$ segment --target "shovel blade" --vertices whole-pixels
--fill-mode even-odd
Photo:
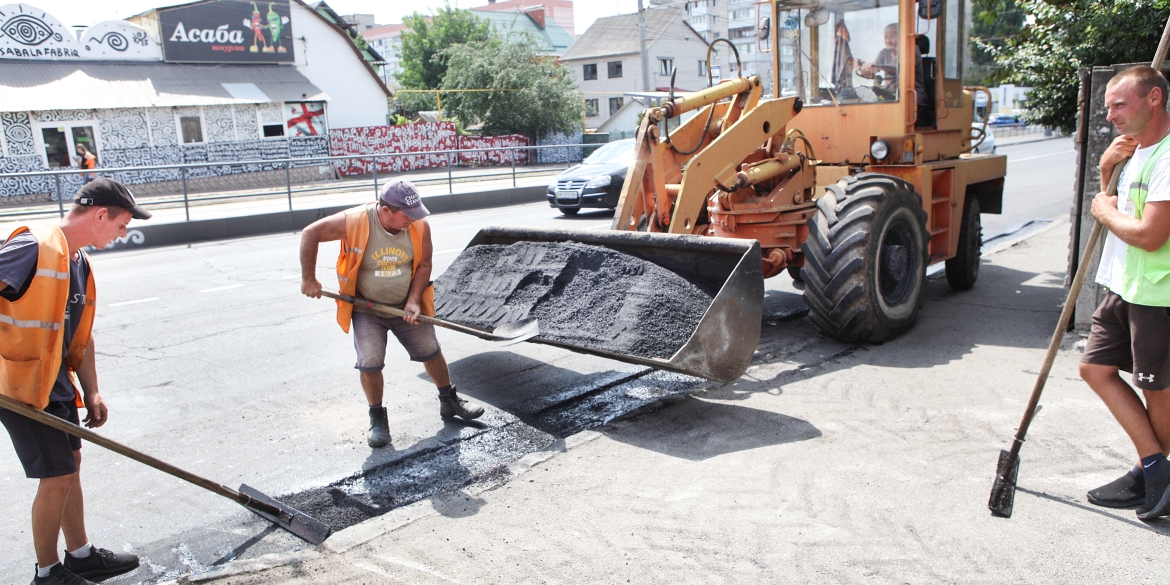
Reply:
[[[321,545],[331,533],[331,528],[317,520],[272,498],[245,484],[241,484],[238,491],[260,501],[275,507],[284,512],[283,517],[278,517],[253,507],[245,505],[248,509],[293,534],[314,545]]]
[[[1019,458],[1012,459],[1009,452],[1005,450],[1001,450],[998,463],[996,476],[991,493],[988,506],[993,516],[1008,518],[1012,516],[1019,463]]]
[[[503,346],[513,345],[527,340],[540,335],[539,323],[537,319],[531,317],[512,323],[507,323],[498,327],[493,330],[492,335],[497,338],[496,343]]]

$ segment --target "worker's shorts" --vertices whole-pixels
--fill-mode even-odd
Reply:
[[[1170,387],[1170,308],[1145,306],[1128,303],[1115,293],[1110,291],[1092,317],[1092,327],[1081,362],[1118,367],[1121,371],[1132,372],[1134,386],[1143,390],[1160,390]]]
[[[47,478],[63,476],[75,473],[78,469],[74,452],[81,449],[81,440],[77,437],[35,421],[20,414],[0,407],[0,421],[6,428],[28,478]],[[76,424],[80,424],[77,406],[74,401],[51,401],[44,411],[49,414]]]
[[[403,318],[377,315],[354,310],[352,317],[352,327],[357,359],[355,368],[362,372],[377,372],[383,370],[388,337],[386,331],[392,332],[407,352],[412,361],[421,362],[428,361],[440,355],[441,350],[433,325],[428,324],[410,325]]]

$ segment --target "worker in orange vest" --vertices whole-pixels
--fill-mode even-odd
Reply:
[[[83,247],[106,248],[115,238],[124,237],[130,219],[149,219],[151,214],[137,205],[128,189],[113,179],[99,178],[79,189],[70,212],[56,225],[16,229],[0,248],[0,393],[70,422],[98,428],[107,422],[108,410],[98,389],[92,328],[96,298],[93,274]],[[0,407],[0,422],[6,427],[27,477],[40,479],[32,510],[32,533],[37,560],[37,573],[32,584],[60,584],[81,585],[129,572],[139,566],[138,557],[92,547],[86,532],[79,468],[81,460],[80,439]],[[62,564],[57,553],[58,533],[65,533],[66,558]],[[81,405],[87,410],[84,422],[78,419]]]
[[[370,428],[367,441],[371,447],[383,447],[391,441],[386,410],[382,403],[384,384],[383,373],[388,332],[392,332],[414,361],[421,362],[438,389],[441,415],[445,419],[455,417],[471,420],[483,415],[483,408],[460,398],[450,380],[449,370],[432,325],[419,323],[418,315],[434,316],[433,286],[431,282],[432,248],[429,224],[425,219],[429,212],[422,203],[416,188],[410,181],[396,180],[384,186],[378,201],[340,212],[311,224],[303,231],[301,243],[302,293],[319,299],[323,287],[314,274],[320,242],[341,240],[341,252],[336,266],[341,294],[403,309],[408,315],[404,317],[386,317],[359,305],[338,301],[337,320],[343,331],[348,332],[352,324],[360,380],[369,405]]]

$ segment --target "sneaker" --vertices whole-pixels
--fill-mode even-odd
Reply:
[[[370,447],[375,448],[380,448],[385,446],[391,442],[391,436],[388,429],[387,409],[383,407],[370,409],[370,425],[367,442]]]
[[[131,554],[118,554],[108,550],[92,546],[91,554],[83,558],[75,558],[66,552],[63,564],[64,568],[76,575],[85,579],[96,582],[127,573],[139,567],[139,558]]]
[[[35,575],[30,585],[93,585],[93,582],[79,576],[65,568],[61,563],[57,563],[49,570],[49,575],[43,578]]]
[[[1124,475],[1114,481],[1087,492],[1089,502],[1095,505],[1113,508],[1129,508],[1143,505],[1146,492],[1144,477],[1140,466],[1135,466]]]
[[[1144,520],[1150,520],[1167,515],[1170,511],[1170,462],[1163,459],[1158,466],[1156,472],[1146,479],[1146,490],[1145,503],[1137,512],[1138,519]]]
[[[451,393],[446,395],[440,394],[439,399],[441,407],[440,412],[441,417],[445,419],[450,419],[457,416],[465,420],[472,420],[479,417],[484,413],[484,409],[475,403],[471,403],[458,397],[453,386]]]

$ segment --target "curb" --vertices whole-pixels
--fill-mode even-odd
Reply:
[[[355,206],[347,205],[295,210],[167,224],[139,224],[102,251],[92,250],[96,253],[195,243],[299,231],[314,221]],[[488,191],[442,195],[422,196],[422,203],[434,214],[449,213],[546,201],[547,186],[540,185]]]

